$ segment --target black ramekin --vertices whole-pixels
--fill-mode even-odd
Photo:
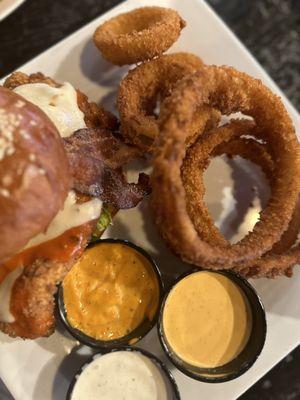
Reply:
[[[172,363],[182,372],[186,375],[192,378],[203,382],[212,383],[217,383],[229,381],[235,379],[245,373],[255,362],[263,349],[266,337],[267,328],[265,311],[261,300],[254,288],[248,281],[236,273],[227,271],[216,271],[208,270],[207,272],[222,274],[238,285],[246,297],[249,303],[252,315],[252,328],[249,339],[245,347],[237,357],[228,363],[218,367],[212,368],[203,368],[194,366],[189,364],[180,358],[171,348],[164,333],[163,324],[163,315],[165,303],[169,294],[177,283],[189,275],[206,270],[193,269],[179,277],[167,292],[163,300],[159,317],[158,326],[158,333],[161,344],[166,354]]]
[[[123,346],[123,347],[107,350],[102,351],[97,353],[91,357],[88,361],[84,363],[74,376],[73,380],[71,382],[67,393],[66,400],[71,400],[73,391],[78,378],[85,367],[95,359],[95,358],[105,354],[114,352],[119,351],[132,351],[139,352],[143,355],[151,360],[158,368],[162,372],[165,382],[168,387],[171,397],[169,400],[181,400],[180,393],[176,382],[172,374],[163,362],[151,353],[147,351],[140,348],[135,347]]]
[[[144,256],[151,264],[156,276],[159,288],[159,298],[157,310],[152,320],[145,320],[135,329],[127,335],[117,339],[104,341],[93,338],[87,335],[83,332],[73,327],[68,320],[63,298],[63,284],[60,285],[58,291],[57,299],[59,314],[64,325],[68,332],[81,343],[90,347],[100,349],[109,349],[127,345],[133,345],[143,338],[155,325],[158,319],[164,290],[161,273],[156,263],[150,255],[145,250],[134,244],[128,241],[119,239],[101,239],[90,244],[88,247],[89,248],[106,243],[121,244],[128,246],[132,248]]]

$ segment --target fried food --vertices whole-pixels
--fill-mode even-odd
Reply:
[[[299,192],[300,188],[300,173],[299,146],[292,123],[281,101],[259,81],[228,67],[205,66],[197,56],[187,53],[163,54],[178,38],[185,24],[176,11],[159,7],[144,7],[111,19],[99,27],[94,34],[94,42],[106,59],[117,65],[122,65],[143,62],[127,74],[120,84],[117,102],[121,121],[95,103],[91,103],[83,93],[77,90],[77,104],[84,117],[84,127],[63,140],[72,169],[73,186],[77,191],[77,202],[86,202],[92,196],[100,196],[109,210],[107,221],[120,207],[127,208],[136,205],[149,190],[147,175],[141,174],[137,184],[126,182],[121,166],[133,156],[153,152],[152,194],[151,203],[156,225],[171,249],[185,261],[201,267],[216,269],[231,269],[247,277],[274,277],[280,275],[291,276],[293,264],[300,262],[300,249],[297,240],[300,224]],[[18,257],[25,257],[24,268],[13,285],[10,306],[15,318],[14,322],[0,321],[0,329],[12,336],[31,338],[50,335],[54,329],[54,296],[56,287],[82,253],[96,229],[98,238],[104,230],[95,219],[85,223],[48,242],[46,247],[37,247],[1,265],[0,280],[19,263]],[[230,244],[216,227],[204,201],[203,173],[212,157],[220,154],[239,155],[260,165],[269,180],[272,191],[269,201],[253,231],[236,244]],[[44,83],[58,89],[62,84],[40,73],[28,75],[16,71],[6,80],[4,86],[12,90],[21,85],[33,83]],[[218,128],[221,115],[229,115],[236,112],[249,116],[252,120],[236,120]],[[125,146],[118,134],[129,144],[139,147]]]
[[[66,231],[61,235],[51,240],[25,249],[2,265],[0,271],[0,283],[12,271],[21,270],[13,285],[10,296],[10,311],[14,317],[14,321],[0,320],[0,329],[11,336],[18,336],[31,339],[52,334],[55,326],[54,309],[54,296],[57,290],[57,284],[61,281],[77,259],[81,255],[97,227],[97,237],[101,236],[105,228],[101,226],[94,219]],[[87,133],[94,132],[94,136],[90,134],[82,135],[82,130],[76,135],[65,138],[64,145],[67,149],[67,139],[71,142],[73,162],[80,152],[76,150],[76,145],[81,137],[86,140],[83,155],[92,157],[101,153],[103,168],[103,162],[113,172],[110,176],[118,176],[122,185],[114,186],[115,180],[105,181],[97,179],[98,190],[104,182],[111,197],[121,198],[126,206],[134,204],[141,200],[142,193],[149,190],[147,175],[142,175],[140,182],[135,185],[131,193],[121,170],[122,164],[139,154],[138,150],[125,145],[121,140],[113,136],[112,130],[118,129],[119,123],[115,117],[94,103],[89,103],[85,95],[77,90],[77,100],[78,106],[83,113],[85,122],[88,128],[83,130]],[[12,89],[20,85],[31,83],[46,83],[51,86],[60,87],[59,83],[41,74],[28,75],[18,72],[11,75],[5,82],[5,86]],[[76,204],[92,201],[89,196],[76,193]],[[117,208],[110,204],[105,204],[103,209],[108,210],[110,218],[117,212]],[[39,204],[45,208],[45,204],[50,203],[48,198]],[[97,140],[101,142],[101,152],[97,148]],[[105,132],[105,135],[96,137],[98,132]],[[61,163],[61,167],[68,171],[68,168]],[[70,171],[74,175],[74,164]],[[99,158],[97,163],[93,163],[94,166],[99,165]],[[127,191],[123,190],[126,185]],[[75,168],[79,168],[77,163]],[[48,197],[52,195],[47,193]]]
[[[274,163],[268,151],[268,143],[262,143],[256,140],[255,124],[251,121],[234,121],[203,136],[188,150],[182,169],[182,175],[186,196],[188,213],[200,237],[211,245],[218,246],[231,246],[215,225],[213,220],[204,201],[205,190],[203,180],[203,172],[208,167],[211,157],[226,154],[231,157],[238,155],[259,165],[269,181],[271,187],[276,172]],[[300,208],[298,202],[288,228],[271,250],[260,258],[248,262],[248,267],[244,267],[246,263],[242,263],[243,267],[236,266],[235,270],[244,276],[255,278],[265,276],[273,278],[280,275],[291,276],[291,267],[300,261],[298,248],[292,248],[297,239],[300,228]],[[240,138],[244,135],[254,137]]]
[[[212,156],[223,154],[222,150],[219,154],[215,151],[222,146],[228,146],[228,142],[239,136],[250,134],[255,124],[251,121],[235,121],[228,124],[208,132],[200,137],[194,145],[190,147],[183,162],[182,171],[182,179],[185,191],[187,208],[188,213],[199,236],[205,241],[212,245],[221,246],[225,246],[229,245],[228,241],[224,238],[219,229],[215,226],[214,221],[204,201],[205,188],[203,180],[203,174],[208,165]]]
[[[62,206],[71,186],[71,177],[68,161],[56,127],[48,117],[38,108],[18,95],[5,88],[0,87],[0,227],[0,263],[10,257],[23,247],[31,238],[46,228]],[[16,226],[19,231],[16,236]]]
[[[136,145],[144,152],[152,152],[153,143],[159,132],[158,117],[155,112],[156,107],[159,102],[162,103],[164,99],[170,95],[176,83],[185,76],[202,68],[204,64],[201,59],[190,53],[183,53],[178,53],[163,55],[155,59],[144,63],[138,66],[127,74],[120,83],[117,101],[121,124],[121,132],[126,142]],[[189,127],[189,133],[186,140],[190,145],[193,141],[196,133],[200,130],[209,129],[219,122],[220,116],[219,112],[209,107],[202,107],[202,109],[196,111]]]
[[[0,329],[9,336],[30,339],[52,335],[55,326],[54,307],[55,305],[54,296],[57,290],[57,284],[60,283],[77,259],[82,253],[88,242],[96,223],[91,221],[73,232],[72,237],[72,244],[68,243],[68,237],[59,237],[46,245],[55,248],[60,248],[61,254],[51,254],[51,259],[43,258],[44,252],[46,256],[49,250],[41,248],[33,249],[21,274],[15,282],[11,292],[10,309],[15,318],[13,322],[6,322],[0,321]],[[69,251],[65,259],[64,259],[63,245],[72,246],[73,255],[69,258]],[[0,267],[1,269],[14,267],[16,258],[14,258]]]
[[[275,278],[279,276],[284,275],[291,278],[293,272],[293,268],[295,265],[300,263],[300,248],[298,244],[297,246],[292,248],[287,252],[282,254],[272,253],[264,256],[251,264],[251,267],[239,270],[239,273],[243,275],[248,278],[260,278],[264,277],[271,278]]]
[[[298,201],[288,228],[283,234],[279,242],[274,245],[271,250],[260,258],[249,263],[248,267],[238,267],[237,272],[248,278],[259,278],[261,277],[274,278],[278,276],[283,275],[290,277],[292,276],[294,266],[300,263],[300,246],[298,240],[300,229],[300,198]]]
[[[227,67],[210,66],[182,80],[167,99],[163,103],[160,116],[160,132],[155,151],[151,180],[152,184],[152,207],[155,221],[161,234],[174,252],[180,255],[183,260],[199,266],[206,266],[214,269],[235,267],[259,257],[271,249],[287,228],[295,209],[300,187],[300,177],[299,145],[292,122],[279,98],[260,82],[243,73]],[[276,160],[271,196],[266,207],[262,212],[260,220],[246,237],[236,244],[224,247],[212,245],[200,237],[187,211],[187,202],[181,175],[181,169],[186,152],[185,140],[188,134],[188,128],[196,109],[203,105],[217,108],[222,114],[229,115],[235,112],[240,112],[253,118],[260,137],[268,143],[268,150],[272,158]],[[284,201],[285,207],[281,207]]]
[[[114,131],[118,130],[119,126],[119,121],[113,114],[106,110],[102,107],[93,102],[89,102],[87,96],[77,89],[77,100],[79,109],[83,112],[86,125],[90,128],[95,128],[97,127]],[[60,87],[61,84],[39,72],[28,75],[19,71],[16,71],[7,78],[4,83],[4,87],[12,90],[19,86],[27,84],[38,83],[44,83],[50,86],[55,87]]]
[[[65,147],[71,167],[73,179],[73,187],[76,191],[90,196],[99,197],[103,202],[111,204],[120,209],[126,209],[134,207],[148,194],[150,193],[149,176],[140,172],[137,184],[127,182],[125,174],[123,172],[122,167],[141,155],[136,147],[128,146],[119,138],[107,129],[95,128],[78,129],[72,136],[63,139]]]
[[[259,278],[261,277],[274,278],[281,275],[292,276],[293,267],[300,262],[300,246],[297,244],[300,231],[300,199],[298,199],[295,209],[287,229],[282,235],[279,241],[273,245],[272,249],[261,257],[248,263],[248,267],[239,268],[239,266],[235,268],[236,272],[248,278]],[[265,174],[271,187],[275,170],[275,165],[270,155],[267,150],[267,144],[262,144],[252,139],[240,138],[229,141],[228,143],[223,143],[217,147],[213,155],[227,154],[229,156],[234,156],[238,155],[259,165]]]
[[[185,22],[176,11],[168,8],[156,7],[143,7],[117,16],[107,21],[96,29],[93,39],[95,44],[102,54],[104,58],[116,65],[120,65],[133,64],[142,61],[148,60],[163,53],[172,46],[179,36],[181,31],[185,26]]]

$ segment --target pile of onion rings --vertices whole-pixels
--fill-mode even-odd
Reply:
[[[153,171],[151,177],[152,191],[151,202],[154,219],[159,231],[171,249],[185,261],[197,266],[214,269],[231,269],[247,277],[274,277],[280,275],[290,276],[294,265],[300,262],[300,248],[297,242],[300,224],[300,149],[293,125],[281,100],[259,81],[230,67],[207,66],[197,56],[184,52],[165,55],[161,54],[176,41],[185,23],[175,11],[158,7],[144,7],[111,19],[97,29],[94,36],[94,41],[105,58],[118,65],[141,62],[124,77],[120,84],[117,101],[120,118],[120,132],[127,143],[135,145],[144,153],[152,153]],[[216,227],[204,200],[205,189],[202,176],[212,158],[223,154],[243,157],[260,166],[269,181],[271,192],[269,200],[253,230],[237,243],[231,244]],[[232,119],[225,125],[220,126],[221,116],[229,116],[238,111],[243,119]]]
[[[141,64],[129,72],[120,83],[117,102],[122,127],[122,131],[125,141],[138,146],[142,151],[151,152],[154,140],[158,135],[159,129],[157,115],[155,115],[155,109],[158,102],[162,103],[164,99],[169,96],[177,82],[185,76],[202,68],[204,64],[201,59],[194,55],[189,53],[175,53],[162,56]],[[209,128],[214,126],[220,121],[220,114],[218,111],[208,107],[204,107],[196,112],[189,126],[189,133],[186,140],[191,143],[196,134],[208,125]]]
[[[156,224],[169,246],[187,262],[203,267],[218,269],[237,269],[248,275],[252,275],[248,268],[262,258],[273,246],[287,229],[297,206],[300,186],[299,171],[300,173],[299,144],[291,120],[279,98],[275,95],[259,81],[245,74],[228,67],[208,66],[181,81],[162,105],[160,116],[160,132],[155,151],[152,178],[152,206]],[[186,153],[185,139],[188,134],[188,128],[195,109],[202,105],[214,107],[224,115],[240,112],[253,118],[254,124],[251,134],[265,143],[270,159],[276,161],[272,167],[271,194],[267,205],[260,215],[260,220],[251,232],[236,244],[227,243],[214,226],[203,202],[203,189],[201,195],[201,174],[197,165],[201,169],[215,148],[239,134],[250,134],[242,130],[239,121],[206,133],[198,132],[199,141]],[[265,276],[278,274],[275,266],[264,272]],[[285,265],[277,268],[282,271],[287,269]],[[261,276],[261,268],[259,272],[252,274]],[[195,174],[199,175],[198,183]]]
[[[268,152],[268,147],[255,139],[255,123],[248,121],[234,121],[201,137],[196,144],[189,149],[182,168],[182,175],[187,201],[187,210],[199,235],[211,245],[220,246],[230,246],[228,242],[214,224],[213,220],[203,200],[204,193],[203,174],[210,160],[209,153],[212,157],[226,154],[231,157],[240,156],[259,165],[269,181],[271,187],[275,171],[275,166],[271,156]],[[292,248],[296,242],[300,227],[300,204],[298,200],[291,220],[287,229],[283,234],[278,242],[273,245],[272,249],[260,258],[250,262],[234,268],[238,272],[247,277],[257,277],[261,276],[274,277],[280,275],[290,275],[292,266],[299,262],[300,253],[299,246]],[[254,136],[250,138],[241,138],[245,134]]]

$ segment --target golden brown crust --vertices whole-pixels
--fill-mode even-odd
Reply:
[[[148,60],[165,52],[178,38],[182,29],[184,28],[186,24],[175,10],[159,7],[143,7],[117,16],[107,21],[96,29],[94,36],[94,42],[102,54],[104,58],[117,65],[133,64],[142,61]]]
[[[13,337],[21,337],[27,339],[35,339],[39,337],[48,336],[54,332],[55,324],[54,309],[55,303],[54,296],[57,290],[57,286],[74,264],[80,254],[66,262],[56,262],[49,260],[37,259],[33,264],[26,266],[23,273],[16,281],[12,291],[10,307],[13,314],[16,320],[14,323],[6,323],[0,322],[0,329],[5,333]],[[89,237],[88,230],[83,247],[87,245]],[[92,225],[91,223],[90,235],[92,230]]]
[[[17,87],[25,84],[34,83],[45,83],[53,87],[59,87],[60,85],[59,83],[55,82],[52,78],[48,77],[41,73],[40,72],[28,75],[22,72],[18,71],[17,71],[15,72],[14,72],[8,77],[6,79],[3,86],[11,90],[15,89]]]
[[[89,102],[87,96],[77,89],[77,99],[79,108],[83,112],[86,125],[89,127],[95,128],[98,127],[111,130],[117,130],[119,125],[118,120],[113,114],[106,110],[102,107],[93,102]],[[40,72],[28,75],[19,71],[16,71],[7,78],[4,83],[4,87],[12,90],[19,86],[26,84],[37,83],[45,83],[53,87],[60,87],[61,83],[56,82],[55,80],[51,78],[46,76]]]
[[[95,128],[97,127],[114,131],[118,130],[119,126],[119,122],[117,118],[113,114],[106,110],[102,107],[94,102],[89,102],[87,96],[77,89],[77,99],[80,110],[84,113],[85,117],[85,122],[88,128]]]
[[[249,160],[261,167],[272,187],[275,165],[269,153],[267,144],[255,140],[255,124],[251,121],[246,120],[242,121],[237,120],[203,136],[189,149],[182,168],[182,175],[186,196],[188,213],[200,237],[211,245],[223,247],[230,246],[230,244],[215,225],[211,215],[204,201],[205,189],[203,179],[203,174],[209,163],[210,157],[225,154],[232,156],[240,156]],[[263,277],[275,277],[281,275],[290,276],[292,272],[291,268],[300,261],[299,254],[299,248],[293,248],[298,236],[300,225],[300,209],[299,200],[287,230],[282,235],[279,242],[274,245],[270,251],[259,258],[235,267],[235,271],[245,276],[254,278]],[[240,138],[244,134],[253,136],[250,138]]]
[[[173,250],[189,263],[212,268],[231,268],[244,262],[248,262],[270,250],[275,242],[279,240],[282,234],[287,228],[298,198],[300,181],[300,173],[299,145],[292,122],[279,98],[275,95],[259,81],[232,68],[209,66],[180,82],[169,98],[163,104],[160,117],[160,133],[153,164],[152,183],[152,205],[155,221],[162,235]],[[196,107],[204,104],[219,109],[225,116],[239,111],[254,118],[256,124],[264,139],[268,141],[270,154],[276,161],[276,173],[268,206],[261,213],[261,218],[252,231],[239,243],[226,247],[212,246],[199,237],[187,213],[185,192],[181,179],[181,168],[185,153],[185,141],[189,125]]]
[[[154,140],[159,134],[158,118],[153,111],[159,99],[161,104],[171,93],[177,82],[185,76],[202,68],[204,64],[200,58],[190,53],[181,52],[172,54],[163,55],[153,60],[140,64],[134,69],[130,70],[120,83],[117,102],[121,124],[121,132],[126,142],[136,145],[143,151],[148,152],[152,152]],[[189,127],[190,133],[187,139],[187,143],[191,144],[195,137],[195,133],[204,128],[206,124],[214,126],[220,120],[220,113],[209,107],[204,107],[196,113]]]
[[[215,224],[211,214],[204,200],[205,188],[203,178],[203,173],[208,166],[213,151],[220,146],[226,146],[230,140],[243,134],[250,134],[254,124],[250,121],[242,121],[237,120],[209,132],[205,135],[201,136],[195,144],[190,147],[184,160],[182,168],[182,179],[186,195],[187,209],[188,213],[199,236],[210,244],[220,246],[225,246],[229,244]]]
[[[15,253],[26,244],[28,240],[45,229],[62,206],[71,184],[71,179],[68,160],[57,129],[51,121],[40,109],[6,88],[0,88],[0,227],[0,261],[3,261]]]
[[[4,332],[13,337],[17,336],[30,339],[51,335],[55,329],[54,306],[54,296],[57,290],[57,284],[61,282],[76,260],[80,256],[81,252],[79,252],[68,261],[64,262],[42,259],[37,259],[34,263],[24,266],[24,270],[21,276],[17,279],[13,289],[11,303],[11,309],[16,319],[15,323],[6,323],[0,322],[0,329]],[[79,108],[84,113],[87,126],[92,127],[102,127],[106,129],[115,129],[118,125],[118,121],[113,115],[94,103],[90,103],[85,95],[77,90]],[[46,83],[57,88],[60,84],[51,78],[47,77],[40,73],[28,75],[21,72],[16,72],[7,78],[4,85],[9,89],[13,89],[20,85],[30,83]],[[84,232],[81,237],[83,251],[89,241],[96,224],[95,220],[84,225]],[[118,210],[110,205],[109,209],[112,217]],[[89,197],[80,195],[78,201],[80,202],[89,200]],[[52,193],[48,193],[48,199],[51,199]],[[44,207],[45,201],[39,204]]]
[[[12,312],[16,319],[15,323],[5,323],[0,321],[0,330],[12,337],[21,337],[25,339],[34,339],[41,337],[49,336],[54,332],[55,326],[55,319],[54,315],[55,301],[54,296],[57,291],[57,285],[61,282],[80,256],[89,242],[92,234],[95,230],[97,221],[92,221],[84,225],[78,235],[74,236],[73,240],[81,244],[78,252],[67,261],[61,262],[40,258],[30,265],[25,266],[23,273],[17,280],[13,288],[10,307]],[[108,204],[108,209],[112,218],[116,214],[118,210],[114,207]],[[80,203],[89,200],[88,196],[79,195],[78,202]],[[96,233],[99,238],[104,231]]]

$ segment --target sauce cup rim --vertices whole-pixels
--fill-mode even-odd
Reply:
[[[179,389],[175,379],[171,371],[167,367],[164,362],[163,362],[156,356],[150,352],[139,347],[125,346],[118,347],[109,349],[103,349],[94,354],[83,363],[75,373],[71,381],[67,391],[66,400],[71,400],[72,394],[78,378],[82,372],[85,366],[86,366],[93,362],[96,356],[102,356],[106,354],[123,351],[138,352],[140,353],[152,361],[165,375],[167,380],[170,385],[172,391],[173,399],[171,400],[181,400],[181,397]]]
[[[152,320],[144,321],[130,333],[119,338],[107,341],[96,339],[87,335],[82,331],[75,328],[70,324],[68,320],[63,298],[63,290],[62,281],[59,285],[57,295],[57,301],[58,313],[63,324],[67,331],[77,340],[82,344],[100,350],[108,350],[112,348],[117,348],[122,346],[130,345],[130,343],[135,344],[147,335],[150,331],[157,323],[164,294],[164,285],[161,272],[156,262],[147,251],[135,244],[127,240],[119,239],[110,238],[106,239],[99,239],[91,243],[87,247],[87,249],[99,245],[107,243],[116,244],[122,244],[132,248],[144,256],[148,260],[151,265],[157,279],[159,291],[159,298],[156,312]]]
[[[220,383],[232,380],[239,377],[249,370],[259,357],[265,344],[267,332],[266,312],[262,301],[255,288],[249,282],[249,281],[236,272],[227,270],[216,270],[201,268],[194,268],[194,267],[178,276],[167,289],[161,304],[157,327],[159,340],[166,355],[176,368],[189,377],[196,380],[207,383]],[[207,272],[220,274],[225,276],[238,285],[249,302],[253,314],[253,299],[260,312],[261,320],[260,328],[262,333],[262,339],[256,352],[234,372],[227,375],[217,376],[204,376],[210,372],[217,372],[230,364],[233,360],[228,363],[216,368],[198,368],[204,374],[195,373],[187,369],[188,364],[183,360],[179,362],[180,357],[172,351],[172,349],[165,336],[163,326],[163,316],[165,304],[168,297],[173,288],[182,280],[188,276],[198,272]],[[243,285],[246,286],[253,296],[251,300],[244,289]],[[244,349],[246,348],[250,341],[247,342]],[[252,328],[250,338],[253,333],[253,326]],[[196,367],[191,365],[192,368],[196,369]]]

